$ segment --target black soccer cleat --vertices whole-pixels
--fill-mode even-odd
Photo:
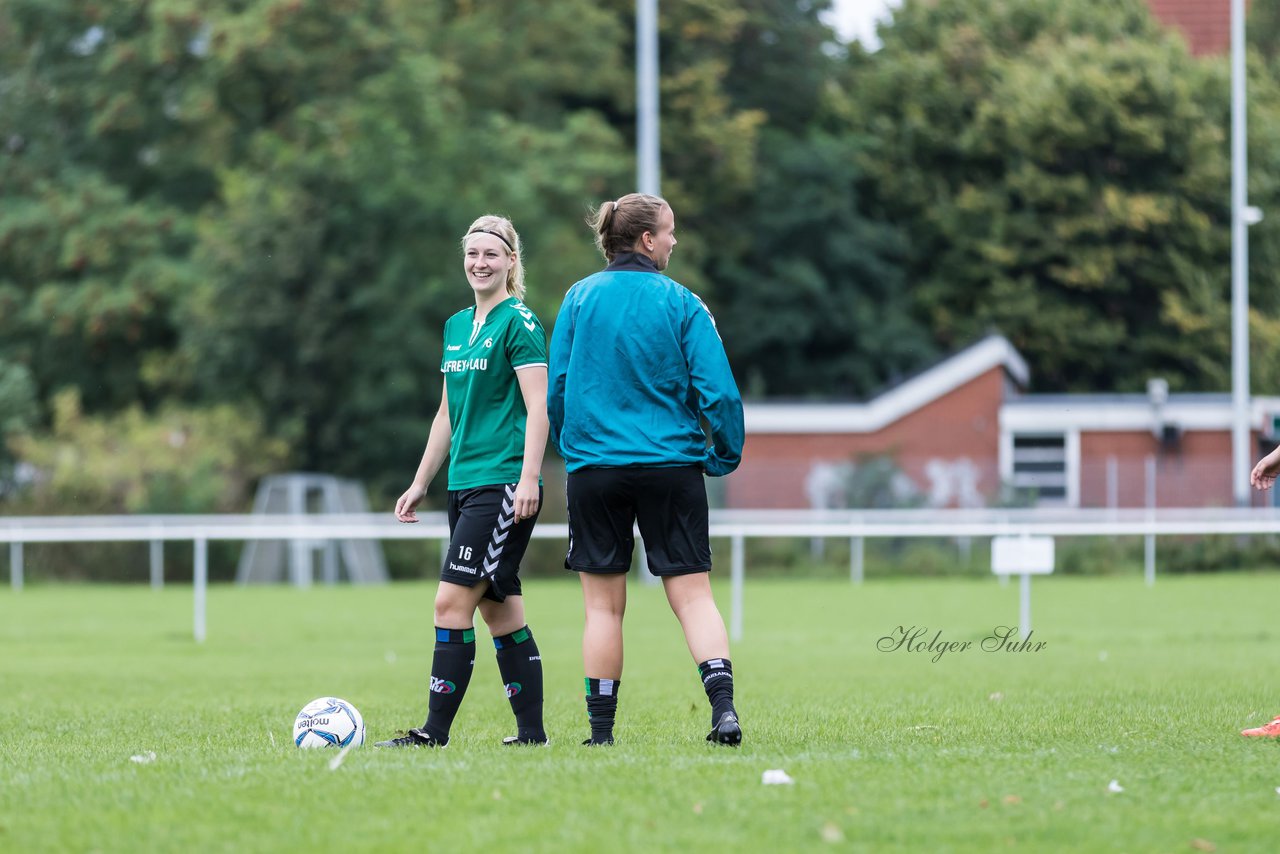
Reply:
[[[546,736],[540,739],[526,738],[522,738],[518,736],[508,736],[503,738],[502,744],[506,746],[521,745],[547,745],[549,742]]]
[[[736,746],[742,742],[742,731],[738,720],[734,711],[726,711],[721,717],[707,737],[707,741],[722,745]]]
[[[615,744],[612,735],[602,739],[598,739],[594,736],[582,741],[582,745],[587,746],[606,746]]]
[[[448,745],[448,739],[441,741],[420,729],[411,729],[402,736],[374,743],[376,748],[412,747],[443,747]]]

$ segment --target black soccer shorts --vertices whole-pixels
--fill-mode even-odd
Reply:
[[[707,498],[703,474],[699,466],[651,467],[584,468],[567,474],[567,500],[570,541],[564,567],[573,571],[606,574],[627,572],[631,566],[634,543],[634,528],[637,524],[644,542],[649,571],[656,576],[672,576],[710,571],[711,563]]]
[[[451,539],[441,572],[441,580],[472,588],[483,579],[490,582],[482,597],[502,603],[507,596],[521,595],[521,585],[518,573],[521,561],[527,548],[537,516],[517,522],[514,517],[515,483],[471,488],[448,492],[448,517]],[[539,488],[539,514],[541,509],[542,488]]]

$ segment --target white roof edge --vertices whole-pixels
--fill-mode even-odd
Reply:
[[[1026,362],[1006,338],[993,334],[896,387],[865,403],[851,404],[811,403],[790,404],[744,403],[744,415],[747,433],[864,433],[877,431],[996,367],[1002,366],[1024,387],[1029,381],[1029,372]]]
[[[1031,400],[1012,400],[1000,406],[999,420],[1002,429],[1031,432],[1035,431],[1060,432],[1065,429],[1079,429],[1099,431],[1139,431],[1151,429],[1155,420],[1150,403],[1129,400],[1113,403],[1100,402],[1095,399],[1087,403],[1075,404],[1065,400],[1058,404],[1048,404]],[[1187,430],[1230,430],[1233,422],[1233,410],[1230,401],[1174,401],[1162,406],[1161,421]],[[1252,429],[1262,429],[1271,415],[1280,415],[1280,397],[1256,396],[1251,399],[1250,424]]]

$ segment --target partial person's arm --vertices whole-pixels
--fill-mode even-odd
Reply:
[[[449,452],[451,444],[451,425],[448,410],[447,383],[442,388],[440,406],[433,420],[425,450],[411,486],[400,497],[396,503],[395,514],[399,521],[408,523],[417,522],[416,508],[424,496],[428,486],[442,465]]]
[[[1257,489],[1266,490],[1273,486],[1280,471],[1280,447],[1277,447],[1258,462],[1252,471],[1250,477],[1251,484]]]
[[[570,307],[571,299],[567,294],[557,318],[552,334],[549,352],[547,403],[546,409],[549,423],[549,436],[558,449],[564,423],[566,378],[573,340],[573,315]]]
[[[712,477],[724,476],[734,471],[740,463],[745,437],[744,419],[741,398],[722,343],[709,310],[702,301],[690,292],[682,345],[689,368],[692,383],[697,393],[701,415],[708,421],[711,443],[704,465],[705,472]]]
[[[522,471],[515,493],[515,517],[517,521],[530,518],[536,514],[540,505],[539,478],[548,435],[547,400],[548,371],[544,366],[530,366],[515,370],[527,413]]]

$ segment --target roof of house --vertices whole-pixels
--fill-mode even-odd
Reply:
[[[1234,420],[1232,395],[1223,393],[1173,393],[1157,409],[1148,395],[1127,393],[1106,394],[1086,393],[1082,394],[1030,394],[1008,399],[1000,406],[999,418],[1002,429],[1018,432],[1075,430],[1104,431],[1150,430],[1157,422],[1184,430],[1231,430]],[[1273,416],[1280,415],[1280,397],[1252,396],[1250,403],[1250,424],[1253,430],[1268,427]]]
[[[881,430],[999,366],[1023,389],[1030,382],[1027,364],[1008,340],[995,333],[865,402],[748,402],[743,405],[746,428],[748,434],[833,434],[870,433]],[[1157,422],[1187,430],[1230,430],[1234,419],[1232,395],[1225,393],[1171,393],[1157,411],[1149,395],[1140,393],[1015,394],[998,402],[998,414],[1001,430],[1033,432],[1070,430],[1115,431],[1148,430]],[[1250,403],[1250,422],[1253,429],[1269,428],[1273,418],[1280,417],[1280,397],[1253,396]]]
[[[747,433],[847,433],[873,432],[883,428],[997,367],[1002,367],[1020,385],[1025,386],[1030,378],[1025,360],[1004,336],[993,334],[866,402],[850,403],[802,403],[748,402],[743,406]]]

